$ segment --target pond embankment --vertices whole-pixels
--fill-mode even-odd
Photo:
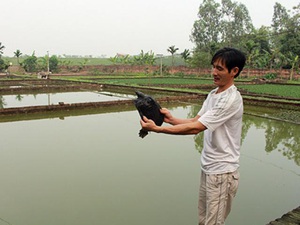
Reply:
[[[268,223],[267,225],[299,225],[300,223],[300,206],[285,214],[280,218],[276,219],[275,220]]]
[[[84,90],[99,91],[106,88],[110,88],[118,90],[126,90],[132,93],[136,90],[143,90],[146,92],[163,92],[163,97],[156,98],[158,102],[182,102],[191,101],[197,99],[204,100],[208,92],[208,91],[200,93],[193,87],[187,88],[178,88],[140,86],[136,87],[136,86],[113,84],[103,84],[95,82],[90,82],[70,81],[55,79],[31,79],[27,80],[1,80],[0,95],[4,95],[13,94],[20,95],[31,93],[46,93],[57,92],[80,91]],[[8,108],[4,108],[0,109],[0,115],[27,114],[32,113],[58,111],[89,108],[101,108],[116,105],[133,105],[131,100],[123,100],[103,102],[95,102],[73,103],[67,103],[62,100],[54,104],[39,106],[32,106]],[[245,105],[258,106],[296,111],[296,112],[300,111],[300,99],[293,99],[275,96],[242,92]],[[290,120],[296,122],[300,122],[294,120],[294,115],[292,119],[287,118],[289,113],[284,113],[284,120]],[[204,87],[198,89],[203,90],[207,90],[207,85],[202,86]],[[211,85],[209,87],[211,90]]]

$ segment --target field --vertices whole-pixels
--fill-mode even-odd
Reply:
[[[238,87],[248,91],[251,92],[259,94],[267,94],[279,96],[284,97],[288,97],[299,98],[300,100],[300,86],[298,85],[286,85],[268,84],[262,84],[258,85],[239,85]]]
[[[168,77],[164,78],[152,77],[151,76],[147,78],[125,78],[111,79],[107,78],[99,79],[100,82],[102,82],[110,84],[116,84],[137,85],[153,85],[170,86],[177,85],[175,86],[192,85],[203,85],[212,84],[212,80],[211,79],[207,79],[185,78],[180,78]]]
[[[58,82],[71,81],[74,85],[77,81],[81,85],[87,84],[88,88],[91,83],[93,88],[99,84],[100,89],[107,84],[109,88],[117,87],[118,89],[127,88],[138,90],[145,90],[147,94],[151,91],[157,92],[165,90],[176,92],[176,95],[196,94],[200,95],[204,98],[207,93],[215,87],[212,78],[189,77],[163,76],[165,77],[151,76],[141,75],[89,75],[74,76],[68,75],[53,75],[47,82],[54,82],[56,79]],[[249,106],[254,107],[256,111],[258,107],[263,107],[264,109],[274,108],[279,109],[275,117],[294,122],[300,123],[299,117],[300,107],[300,100],[299,83],[289,84],[285,84],[281,83],[277,84],[249,84],[249,80],[237,79],[236,85],[241,92],[244,100],[245,105],[249,108]],[[21,80],[22,82],[27,79],[31,82],[43,80],[36,80],[36,76],[29,75],[25,76],[22,75],[14,78],[12,81],[16,81]],[[9,78],[2,77],[3,81],[5,81]],[[62,90],[60,86],[58,90]]]
[[[212,89],[214,87],[212,79],[209,78],[205,79],[193,78],[171,77],[147,77],[143,76],[142,78],[138,77],[133,78],[127,78],[124,76],[119,77],[114,77],[110,78],[106,77],[105,78],[85,77],[75,78],[76,80],[80,80],[91,81],[101,83],[121,85],[144,86],[161,86],[165,88],[187,89],[194,90],[201,90],[202,89],[207,91]],[[263,94],[276,96],[289,98],[293,98],[300,99],[300,87],[299,83],[289,84],[244,84],[247,80],[240,79],[236,81],[236,85],[239,89],[256,94]]]

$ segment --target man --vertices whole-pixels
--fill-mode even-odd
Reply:
[[[215,53],[211,61],[213,68],[212,72],[214,83],[217,87],[210,92],[197,116],[187,119],[174,118],[167,109],[160,110],[165,116],[164,122],[171,124],[173,126],[156,126],[154,122],[144,117],[140,122],[143,129],[159,133],[188,135],[189,134],[197,134],[204,131],[204,146],[201,155],[201,183],[199,193],[199,225],[223,225],[230,211],[231,207],[232,201],[237,191],[239,179],[239,171],[238,173],[240,150],[240,144],[242,125],[243,105],[243,101],[241,96],[234,84],[234,78],[238,77],[244,67],[246,59],[244,54],[237,49],[229,48],[224,48]]]

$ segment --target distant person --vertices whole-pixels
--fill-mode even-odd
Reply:
[[[140,122],[143,129],[159,133],[179,135],[194,135],[204,131],[204,143],[201,155],[201,183],[199,193],[199,225],[223,225],[231,209],[233,199],[237,192],[239,180],[239,174],[238,170],[239,166],[240,149],[240,145],[242,126],[243,104],[242,98],[234,83],[234,78],[238,77],[244,67],[246,59],[244,54],[239,50],[232,48],[223,48],[215,53],[211,61],[213,69],[212,73],[214,83],[217,87],[209,93],[200,110],[194,118],[184,119],[173,117],[167,108],[160,109],[165,116],[164,122],[173,126],[158,126],[151,120],[144,117]]]

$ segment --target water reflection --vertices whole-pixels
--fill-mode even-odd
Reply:
[[[0,217],[11,224],[52,225],[110,224],[121,225],[168,225],[197,224],[197,205],[200,169],[199,160],[202,147],[202,136],[174,136],[151,133],[144,139],[138,138],[139,124],[139,115],[133,106],[117,106],[112,108],[48,113],[0,118],[1,145],[0,170],[1,183],[0,194]],[[228,224],[241,224],[246,225],[265,224],[297,206],[300,201],[299,190],[300,186],[299,171],[299,125],[244,115],[241,157],[241,184],[232,213],[228,219]],[[201,104],[163,104],[177,117],[194,117],[199,110]]]
[[[17,94],[12,94],[0,95],[0,109],[4,108],[33,106],[44,105],[58,104],[59,102],[70,103],[96,102],[133,99],[136,98],[135,89],[131,88],[125,89],[120,89],[102,88],[99,90],[94,90],[81,89],[74,91],[69,91],[65,90],[62,92],[47,92],[47,90],[42,91],[35,93],[29,90],[25,92],[19,93],[16,91]],[[172,92],[159,92],[155,91],[147,90],[147,94],[152,96],[155,98],[180,95],[180,93]]]
[[[3,109],[6,104],[4,97],[1,95],[0,96],[0,109]]]
[[[298,135],[300,132],[300,125],[295,124],[287,122],[279,121],[265,118],[261,118],[253,116],[246,115],[244,115],[242,131],[242,144],[247,136],[248,132],[251,127],[255,127],[256,130],[260,129],[264,130],[265,146],[264,150],[267,152],[277,151],[281,152],[283,156],[290,160],[294,160],[294,162],[300,167],[300,136]],[[202,133],[194,137],[195,144],[195,148],[201,153],[203,146],[203,133]],[[199,105],[191,105],[190,110],[187,115],[190,118],[194,117],[198,113],[199,109]]]
[[[300,135],[299,137],[300,129],[300,125],[296,125],[288,122],[283,122],[267,119],[259,118],[252,116],[245,116],[243,128],[243,140],[247,135],[247,133],[250,128],[253,127],[264,130],[265,142],[266,140],[265,147],[265,151],[269,153],[273,151],[277,151],[281,152],[283,156],[290,160],[294,160],[294,162],[300,167]]]
[[[0,108],[22,107],[58,104],[59,102],[70,103],[96,102],[107,101],[133,99],[135,95],[131,94],[125,94],[106,91],[97,91],[93,92],[89,91],[77,91],[75,92],[59,92],[51,93],[29,94],[5,95],[0,95]]]
[[[24,97],[25,96],[20,95],[22,94],[17,94],[16,96],[16,100],[20,102],[21,102]]]

